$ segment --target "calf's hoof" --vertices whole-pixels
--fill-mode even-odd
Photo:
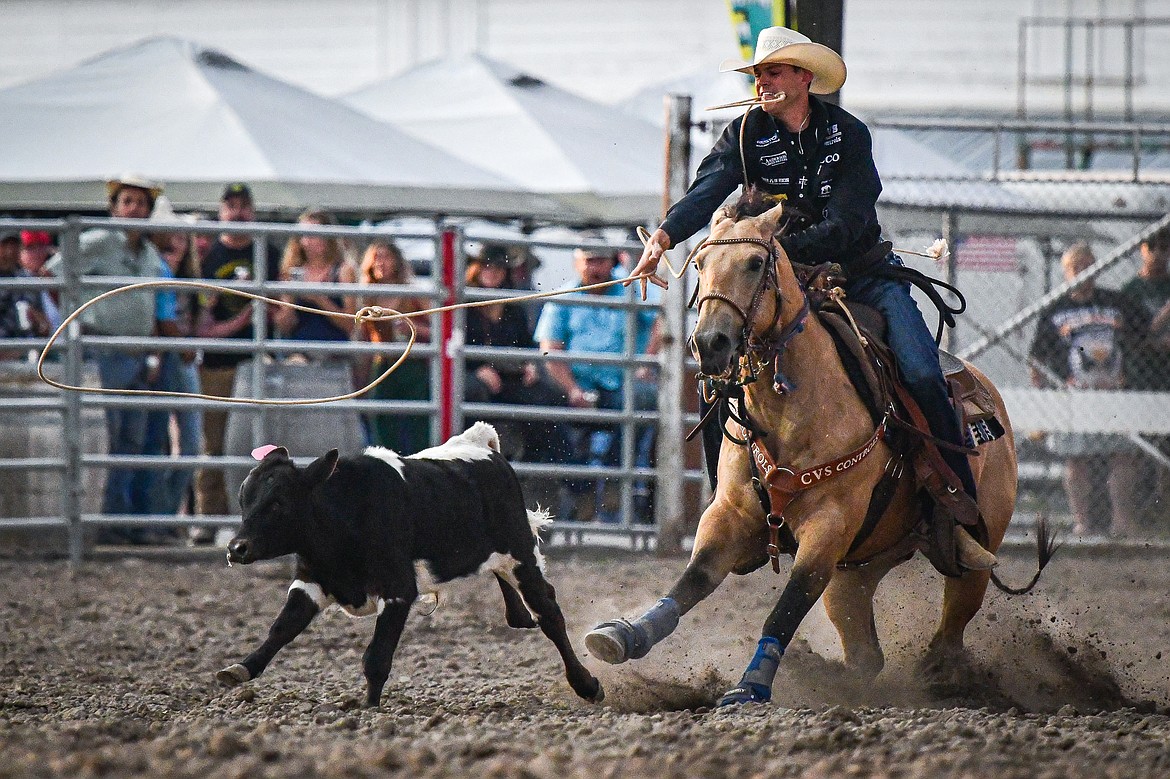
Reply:
[[[599,681],[595,677],[590,677],[587,684],[583,685],[583,689],[575,688],[575,692],[582,698],[594,704],[599,704],[604,700],[605,696],[604,690]]]
[[[233,687],[251,680],[252,676],[246,667],[241,664],[235,664],[217,672],[216,677],[217,681],[223,686],[228,687]]]

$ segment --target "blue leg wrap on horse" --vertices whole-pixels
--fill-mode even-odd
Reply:
[[[649,610],[631,623],[634,634],[634,640],[628,648],[630,659],[637,659],[645,656],[656,643],[672,633],[679,623],[680,611],[678,604],[671,598],[662,598]]]
[[[724,694],[717,704],[721,706],[770,701],[773,680],[784,652],[779,640],[773,637],[764,637],[759,640],[756,652],[748,666],[738,686]]]

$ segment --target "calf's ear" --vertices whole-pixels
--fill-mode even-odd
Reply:
[[[251,455],[255,460],[262,461],[271,455],[275,459],[288,459],[288,450],[284,447],[270,444],[258,447],[252,450]]]
[[[332,449],[323,456],[318,458],[305,469],[305,477],[310,487],[314,487],[324,482],[331,477],[335,470],[339,456],[338,449]]]

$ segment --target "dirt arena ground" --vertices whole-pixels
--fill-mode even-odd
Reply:
[[[710,701],[738,679],[784,580],[765,570],[731,580],[686,618],[675,635],[645,659],[614,668],[585,659],[606,686],[606,701],[595,707],[571,695],[553,648],[538,632],[507,629],[497,588],[487,576],[450,586],[433,614],[416,605],[380,709],[362,708],[361,655],[374,623],[330,611],[277,657],[264,676],[237,689],[220,689],[213,674],[255,647],[282,603],[289,576],[285,562],[227,569],[219,560],[108,558],[89,562],[71,579],[65,562],[0,559],[0,776],[307,777],[424,776],[569,778],[661,776],[744,777],[1164,777],[1170,775],[1170,552],[1064,548],[1049,568],[1036,592],[1016,598],[993,592],[969,631],[971,666],[950,685],[927,685],[914,669],[937,616],[940,582],[920,559],[888,576],[879,594],[879,626],[890,662],[876,682],[860,683],[842,671],[835,635],[818,606],[782,663],[773,704],[712,711]],[[648,607],[669,585],[684,562],[620,553],[552,552],[548,565],[576,644],[595,622]],[[1028,552],[1005,554],[1002,575],[1023,583],[1033,570]]]

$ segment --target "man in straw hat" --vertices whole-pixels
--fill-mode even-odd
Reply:
[[[105,187],[111,216],[118,219],[143,220],[143,229],[92,228],[80,234],[78,255],[57,254],[46,263],[46,269],[57,276],[62,274],[64,261],[79,275],[138,277],[146,280],[159,278],[163,260],[146,236],[149,226],[146,221],[164,187],[134,172],[108,179]],[[148,337],[155,333],[156,313],[156,294],[152,289],[117,295],[88,308],[80,317],[84,331],[94,335],[123,337]],[[140,388],[157,380],[160,363],[158,355],[112,349],[102,349],[95,352],[101,387],[116,389]],[[109,454],[139,455],[144,451],[147,417],[144,409],[108,408],[106,414]],[[136,471],[123,468],[109,468],[101,512],[108,514],[146,514],[144,497],[135,488]],[[99,541],[141,543],[156,540],[153,533],[137,529],[105,528],[99,536]],[[103,290],[88,290],[92,298]]]
[[[965,444],[938,362],[937,347],[905,283],[884,276],[902,262],[882,240],[875,205],[882,188],[872,155],[870,132],[862,122],[838,106],[813,96],[835,93],[846,80],[846,66],[838,53],[782,26],[760,31],[753,61],[726,61],[720,69],[751,74],[762,102],[729,124],[701,165],[689,192],[669,210],[663,224],[652,234],[632,275],[656,271],[663,252],[690,237],[708,223],[713,213],[739,185],[756,187],[776,202],[782,201],[792,220],[779,241],[791,261],[812,265],[830,261],[841,263],[849,280],[844,284],[848,299],[878,308],[887,318],[890,343],[904,382],[926,416],[934,436],[957,445]],[[958,532],[959,564],[968,570],[993,567],[996,558],[963,532]],[[975,498],[975,484],[965,453],[938,448],[972,502]],[[705,452],[712,477],[722,439],[717,428],[709,424],[704,432]],[[664,288],[667,282],[656,275],[649,280]],[[952,516],[937,520],[952,525]]]

